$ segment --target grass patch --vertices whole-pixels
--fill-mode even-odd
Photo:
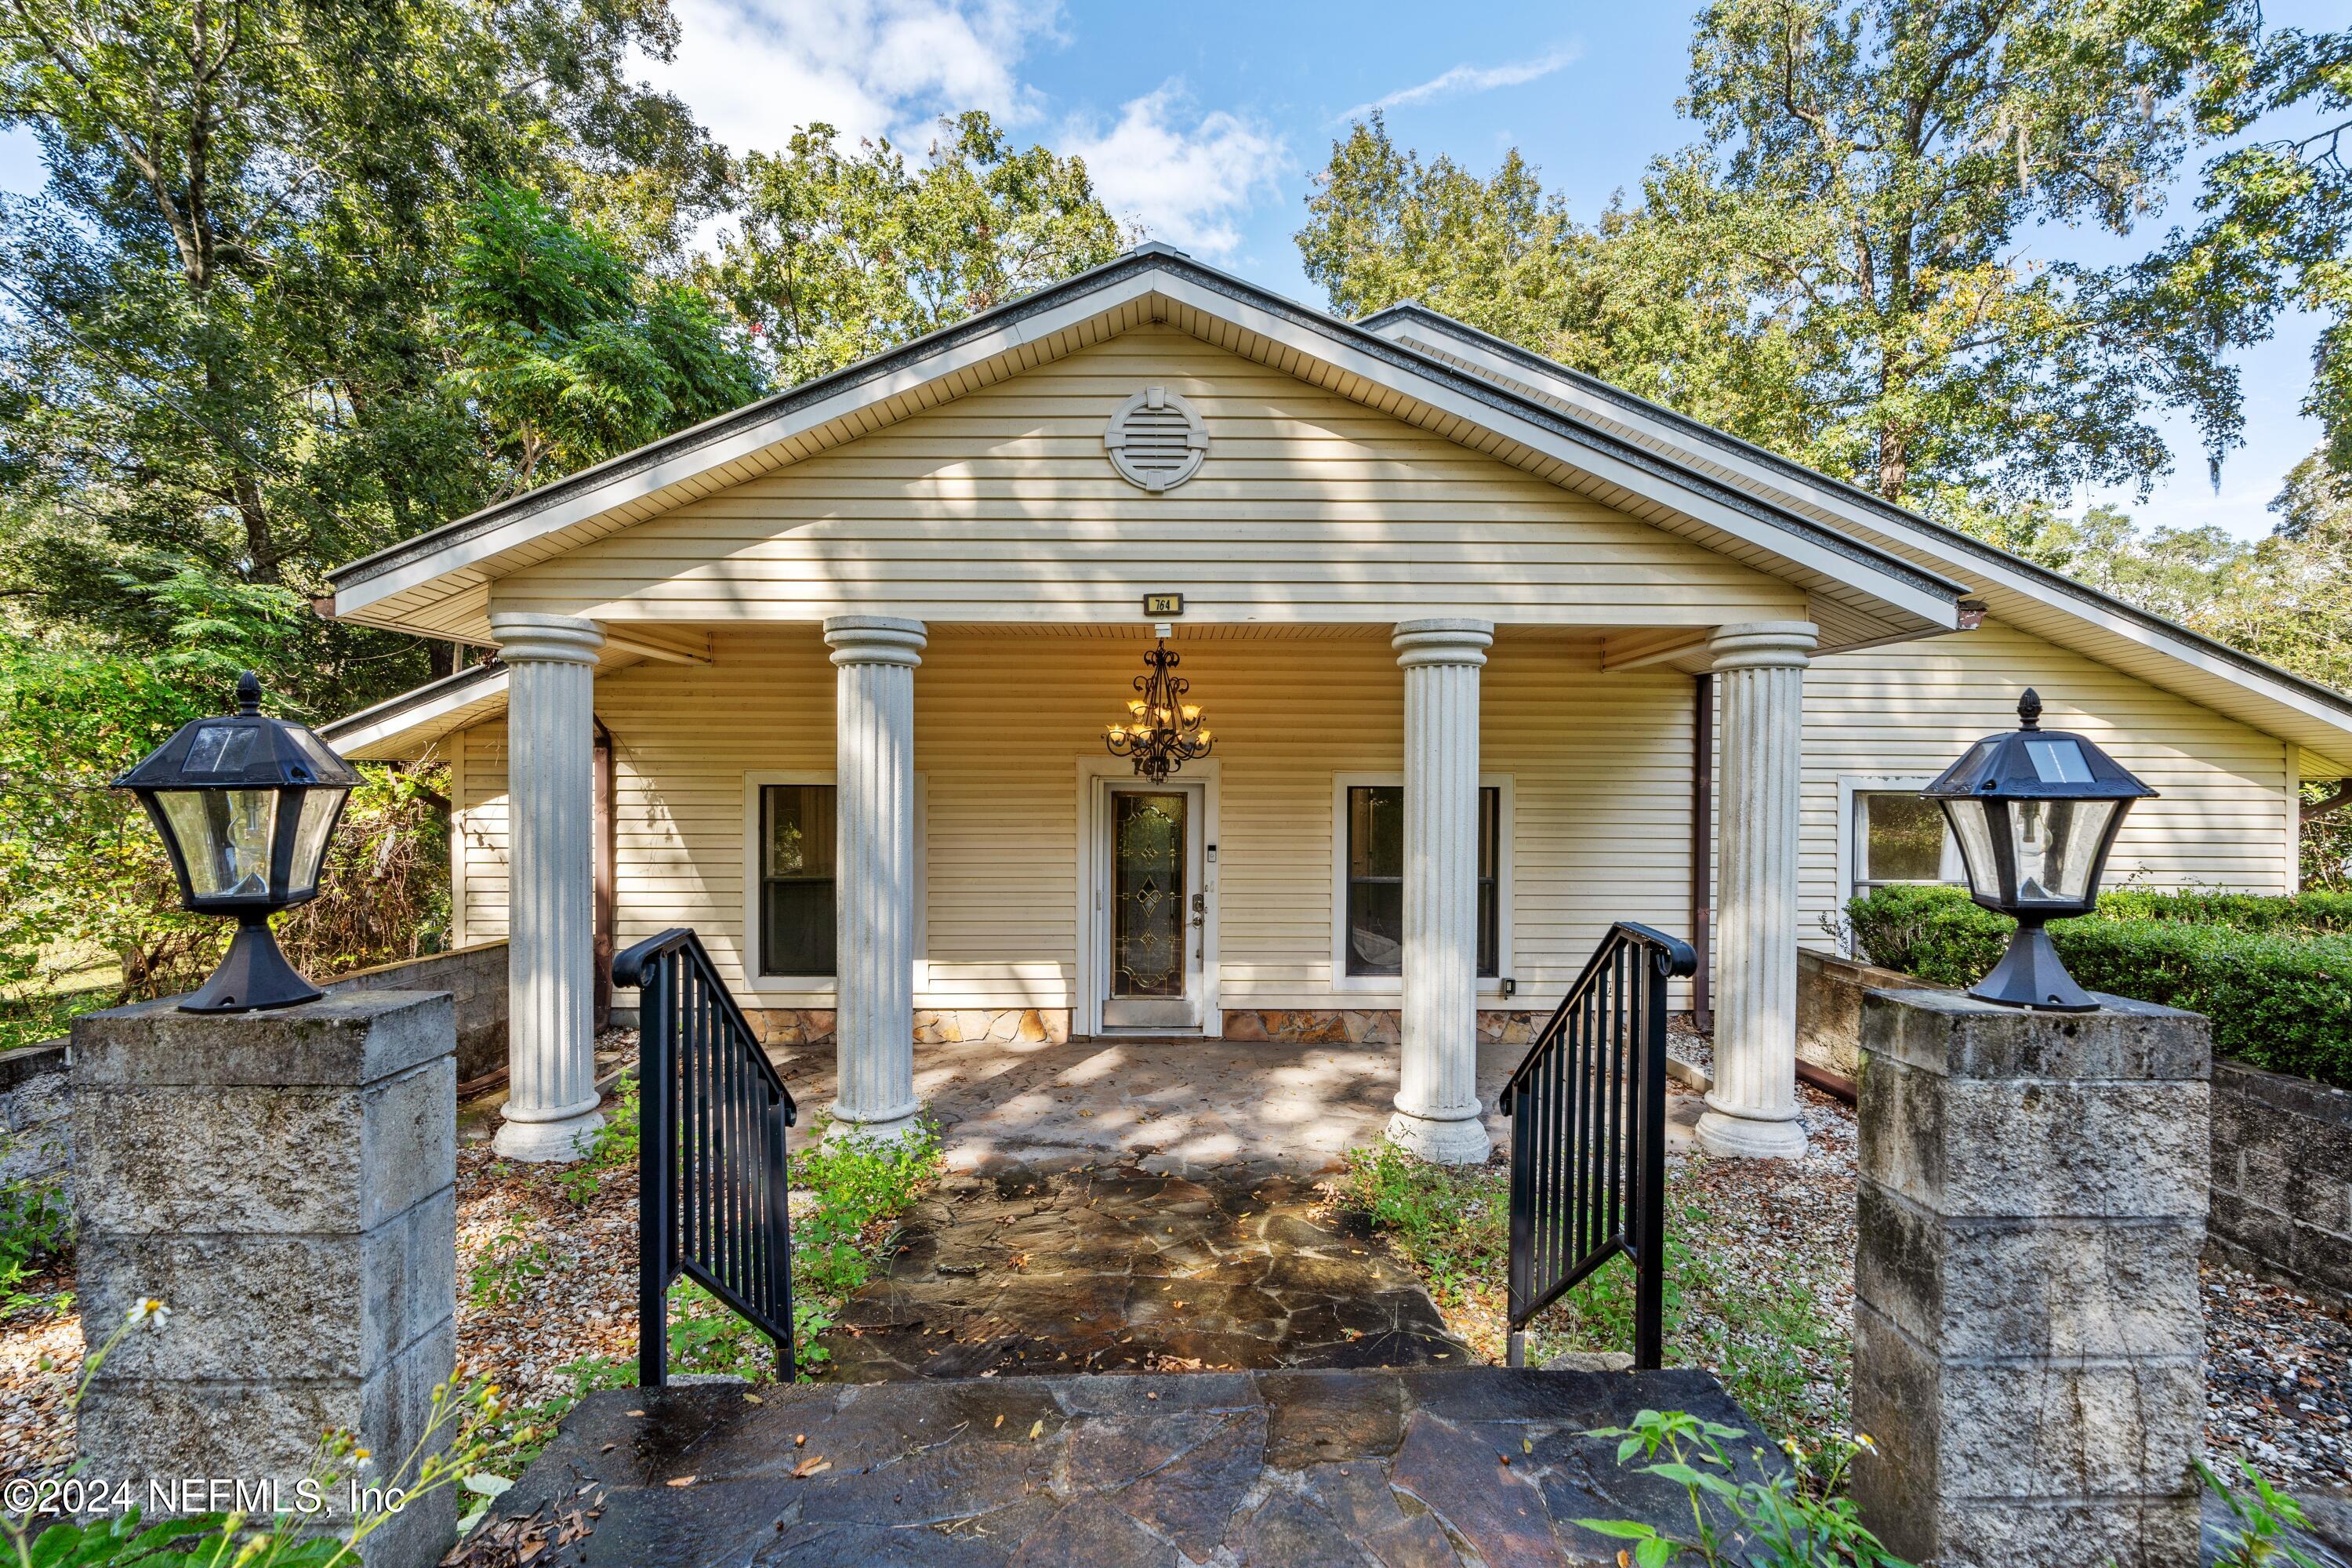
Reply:
[[[1771,1436],[1794,1436],[1810,1450],[1842,1435],[1848,1419],[1847,1359],[1830,1315],[1801,1269],[1763,1256],[1730,1216],[1711,1212],[1700,1178],[1704,1164],[1687,1160],[1669,1167],[1664,1311],[1667,1364],[1706,1366]],[[1507,1335],[1509,1175],[1501,1163],[1461,1170],[1427,1163],[1384,1141],[1349,1152],[1336,1198],[1342,1208],[1362,1215],[1423,1278],[1452,1328],[1489,1361],[1501,1361]],[[1568,1350],[1633,1352],[1634,1274],[1628,1259],[1611,1262],[1538,1316],[1531,1325],[1530,1362],[1536,1363]]]

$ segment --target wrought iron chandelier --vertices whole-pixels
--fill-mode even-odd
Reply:
[[[1201,706],[1183,701],[1191,682],[1173,673],[1181,657],[1168,647],[1164,630],[1155,647],[1143,656],[1150,673],[1134,679],[1133,687],[1139,696],[1128,703],[1130,719],[1108,725],[1105,743],[1111,754],[1132,758],[1136,773],[1160,784],[1185,762],[1208,754],[1213,740]]]

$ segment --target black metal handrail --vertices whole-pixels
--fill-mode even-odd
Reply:
[[[639,989],[640,1385],[657,1388],[667,1383],[667,1295],[680,1273],[698,1282],[776,1343],[781,1379],[793,1377],[791,1251],[784,1131],[796,1122],[797,1108],[694,931],[677,927],[625,951],[612,963],[614,985]]]
[[[1667,982],[1694,973],[1697,959],[1691,945],[1644,925],[1621,921],[1612,926],[1503,1089],[1500,1108],[1513,1120],[1507,1318],[1510,1363],[1524,1364],[1524,1329],[1536,1314],[1622,1252],[1635,1265],[1635,1365],[1649,1370],[1663,1365],[1663,1337]]]

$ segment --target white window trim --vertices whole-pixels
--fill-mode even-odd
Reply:
[[[1844,911],[1847,903],[1853,897],[1858,866],[1856,862],[1854,796],[1858,794],[1924,791],[1939,775],[1933,773],[1845,773],[1837,777],[1835,889],[1832,909],[1841,956],[1851,957],[1853,952],[1853,930]]]
[[[768,785],[837,785],[837,773],[830,768],[745,772],[743,800],[740,968],[746,991],[763,995],[794,994],[812,999],[806,1005],[829,1005],[838,996],[837,975],[766,975],[760,973],[761,791]],[[914,775],[914,860],[915,952],[912,983],[918,994],[928,988],[927,775],[919,772]]]
[[[1402,771],[1340,773],[1333,774],[1331,825],[1332,830],[1329,985],[1354,997],[1402,1002],[1402,976],[1349,974],[1347,963],[1348,791],[1354,787],[1404,786]],[[1506,773],[1481,773],[1479,787],[1498,789],[1496,892],[1497,910],[1496,952],[1497,975],[1477,977],[1477,993],[1482,998],[1504,996],[1504,980],[1516,978],[1513,937],[1513,865],[1515,858],[1515,775]]]

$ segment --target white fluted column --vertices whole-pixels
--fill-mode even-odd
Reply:
[[[1808,1145],[1795,1098],[1800,797],[1802,780],[1802,682],[1818,628],[1803,621],[1724,626],[1709,641],[1720,707],[1718,908],[1716,928],[1714,1083],[1696,1132],[1703,1148],[1718,1154],[1757,1158],[1799,1156]]]
[[[913,672],[927,640],[923,622],[882,616],[853,616],[829,618],[824,627],[836,672],[837,1095],[833,1112],[844,1135],[892,1138],[910,1131],[919,1107],[913,1090],[912,969],[915,947],[914,868]]]
[[[543,1162],[576,1159],[601,1122],[593,1052],[593,669],[605,637],[593,621],[560,616],[493,613],[489,622],[509,670],[508,768],[509,832],[509,1089],[493,1147],[507,1159]]]
[[[1483,620],[1435,619],[1399,623],[1391,636],[1405,685],[1401,1060],[1390,1138],[1422,1158],[1447,1163],[1482,1163],[1491,1152],[1476,1092],[1476,863],[1480,748],[1479,681],[1494,627]]]

